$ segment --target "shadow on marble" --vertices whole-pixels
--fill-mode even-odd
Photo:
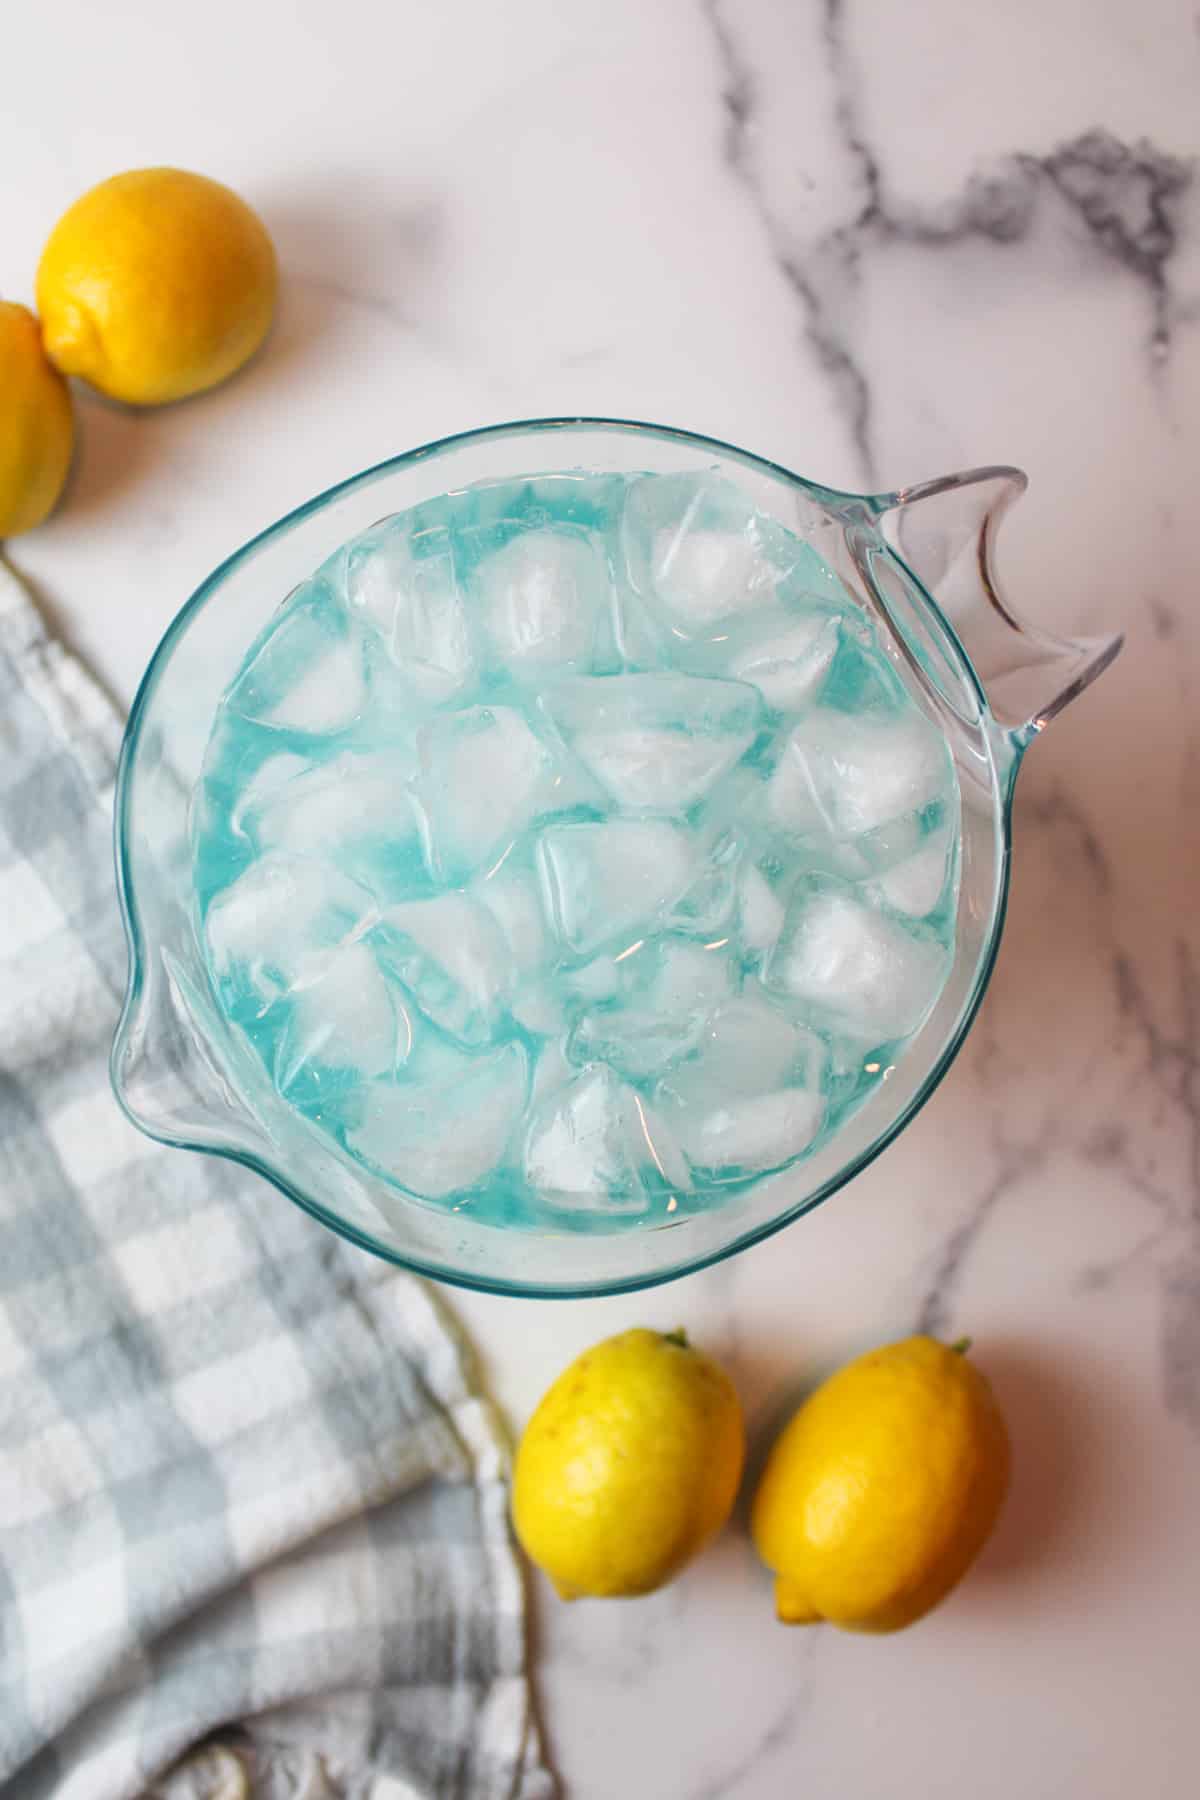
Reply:
[[[1058,1347],[990,1339],[982,1362],[1008,1424],[1013,1452],[1012,1484],[995,1532],[968,1579],[974,1582],[1032,1577],[1054,1560],[1075,1561],[1088,1536],[1082,1521],[1094,1502],[1096,1484],[1090,1479],[1095,1457],[1110,1453],[1111,1406],[1102,1406],[1095,1387],[1099,1377],[1063,1361]]]
[[[76,447],[69,478],[58,509],[74,523],[108,507],[115,497],[135,486],[157,455],[153,409],[138,408],[114,401],[78,381],[71,382],[76,418]]]
[[[343,184],[335,179],[302,191],[282,193],[265,199],[261,211],[276,246],[280,267],[280,308],[263,367],[273,375],[289,370],[327,336],[361,335],[370,321],[415,330],[428,322],[424,300],[436,278],[441,249],[442,227],[439,211],[429,196],[386,190],[373,198],[355,192],[358,184],[348,178]]]
[[[848,1358],[826,1355],[797,1360],[794,1347],[785,1343],[773,1348],[769,1343],[741,1342],[727,1363],[744,1399],[751,1396],[746,1415],[747,1451],[744,1474],[731,1521],[737,1532],[748,1534],[752,1502],[772,1446],[800,1405]],[[791,1229],[803,1229],[802,1220]]]

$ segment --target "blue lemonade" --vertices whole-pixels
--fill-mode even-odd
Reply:
[[[343,547],[283,603],[247,654],[219,707],[192,811],[197,924],[218,1004],[261,1059],[283,1100],[363,1166],[412,1197],[515,1226],[596,1230],[648,1223],[708,1205],[812,1153],[878,1085],[937,1001],[951,966],[959,856],[959,796],[949,749],[894,673],[866,617],[817,553],[716,476],[613,476],[579,473],[492,483],[454,492],[385,520]]]

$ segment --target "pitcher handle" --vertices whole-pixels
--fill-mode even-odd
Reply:
[[[994,570],[994,542],[998,526],[1009,506],[1026,490],[1027,476],[1015,467],[996,465],[961,472],[876,497],[875,506],[886,542],[934,598],[965,648],[996,721],[1022,743],[1038,733],[1106,669],[1122,648],[1122,634],[1067,639],[1026,624],[1002,594]]]

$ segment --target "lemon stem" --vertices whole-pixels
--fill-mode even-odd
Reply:
[[[973,1340],[970,1336],[964,1336],[950,1344],[950,1348],[955,1354],[964,1355],[970,1350]]]
[[[668,1333],[664,1334],[664,1341],[674,1344],[684,1349],[690,1348],[685,1328],[681,1326]]]

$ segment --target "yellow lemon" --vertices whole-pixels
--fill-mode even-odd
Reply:
[[[175,400],[219,384],[247,361],[264,339],[276,305],[277,271],[272,242],[257,215],[230,189],[202,176],[168,167],[121,173],[86,192],[58,221],[45,247],[37,273],[36,294],[47,354],[64,374],[81,376],[113,399],[149,406]]]
[[[514,1470],[513,1509],[517,1536],[530,1558],[548,1574],[563,1597],[643,1595],[667,1583],[726,1522],[738,1489],[744,1459],[744,1429],[739,1401],[729,1377],[712,1359],[688,1345],[684,1334],[632,1329],[599,1344],[572,1363],[544,1395],[521,1440]]]
[[[0,301],[0,540],[37,526],[53,509],[63,486],[71,460],[74,433],[72,405],[67,384],[44,356],[37,319],[24,306]]]
[[[1010,1459],[1007,1431],[989,1385],[965,1355],[966,1345],[949,1347],[920,1334],[861,1356],[828,1379],[795,1414],[772,1448],[753,1502],[751,1528],[759,1554],[776,1575],[776,1606],[779,1619],[796,1625],[826,1620],[847,1629],[885,1633],[906,1626],[931,1609],[961,1578],[991,1532],[1007,1487]]]

